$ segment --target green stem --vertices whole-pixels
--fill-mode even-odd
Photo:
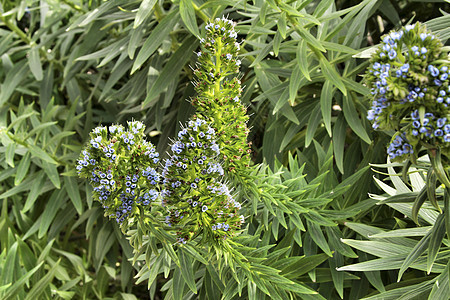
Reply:
[[[30,45],[31,43],[31,39],[18,27],[8,19],[2,15],[0,15],[0,19],[10,30],[18,35],[25,43]]]
[[[447,238],[450,239],[450,188],[446,187],[444,191],[444,204],[445,224],[446,228]]]
[[[196,4],[192,2],[192,4],[196,13],[205,23],[209,21],[209,17],[204,13],[203,13],[202,9],[204,5],[203,5],[199,8]]]
[[[221,75],[221,54],[222,42],[220,39],[216,41],[217,45],[216,50],[216,56],[215,54],[216,60],[216,71],[220,76],[215,83],[215,88],[214,93],[216,97],[219,97],[220,89]]]

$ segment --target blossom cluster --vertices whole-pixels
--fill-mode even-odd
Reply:
[[[412,147],[407,141],[404,134],[402,135],[397,135],[392,141],[387,150],[387,152],[391,160],[396,159],[394,158],[399,157],[413,153],[413,151]]]
[[[393,129],[402,133],[394,137],[388,149],[389,156],[401,161],[414,151],[422,141],[430,145],[439,145],[445,147],[449,147],[450,136],[446,130],[447,116],[449,112],[450,96],[449,78],[450,72],[447,59],[447,54],[442,51],[442,42],[435,36],[426,30],[425,26],[418,23],[414,25],[408,25],[398,31],[394,31],[386,35],[382,39],[381,47],[376,51],[366,74],[366,78],[373,96],[372,105],[367,117],[373,124],[373,128],[382,130]]]
[[[221,154],[225,171],[240,176],[246,172],[250,161],[250,150],[247,141],[248,134],[246,109],[240,100],[242,92],[241,82],[234,74],[238,73],[241,62],[238,58],[238,52],[241,46],[237,41],[237,34],[232,21],[225,18],[218,18],[206,25],[206,36],[201,41],[201,50],[197,53],[198,61],[193,72],[197,79],[194,83],[198,95],[192,100],[192,104],[197,107],[197,112],[203,116],[217,132],[217,142],[221,148]]]
[[[223,241],[235,235],[240,229],[245,219],[239,212],[242,207],[228,186],[233,180],[231,172],[239,177],[247,170],[250,159],[250,149],[246,141],[248,133],[246,109],[240,101],[242,90],[239,79],[235,77],[241,63],[237,56],[240,44],[236,42],[237,34],[232,21],[222,18],[214,21],[206,25],[206,37],[201,42],[201,50],[197,53],[199,61],[194,72],[198,79],[195,84],[198,96],[191,101],[197,107],[197,112],[178,133],[171,146],[160,175],[157,168],[160,158],[153,145],[144,139],[144,125],[140,122],[129,122],[127,131],[120,125],[113,125],[109,127],[97,127],[91,134],[91,139],[78,160],[77,170],[80,176],[88,178],[94,189],[94,196],[104,207],[107,215],[122,224],[142,211],[150,211],[161,217],[161,210],[150,210],[151,203],[161,200],[162,218],[162,225],[168,232],[176,234],[178,243],[183,244],[200,236],[203,242],[218,245]]]
[[[122,125],[112,125],[108,127],[97,127],[90,134],[90,141],[79,157],[76,168],[80,177],[88,178],[93,187],[94,198],[102,204],[105,210],[105,214],[114,219],[120,224],[131,217],[141,209],[145,210],[149,208],[150,203],[157,200],[159,196],[158,187],[160,180],[160,175],[156,170],[159,159],[159,154],[151,143],[146,141],[144,137],[144,124],[138,121],[129,122],[127,131]]]
[[[235,200],[224,181],[224,171],[220,162],[220,150],[216,140],[216,132],[201,116],[194,116],[178,134],[178,139],[171,145],[171,156],[165,162],[162,174],[163,178],[163,204],[170,213],[165,218],[165,223],[175,229],[179,243],[184,243],[202,233],[204,240],[220,240],[233,236],[239,228],[244,219],[238,212],[241,207],[240,203]]]

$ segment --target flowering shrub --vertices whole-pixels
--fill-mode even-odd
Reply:
[[[114,219],[120,224],[132,217],[141,210],[148,210],[149,205],[159,197],[158,184],[160,180],[160,176],[156,170],[159,159],[159,154],[151,143],[145,140],[144,126],[140,121],[128,122],[128,131],[121,125],[113,125],[108,127],[97,127],[90,134],[91,138],[86,148],[82,151],[76,168],[80,177],[88,178],[94,190],[94,198],[102,204],[106,215]]]
[[[232,236],[239,230],[245,218],[238,212],[242,205],[235,200],[226,183],[228,180],[227,173],[243,175],[250,162],[250,149],[246,142],[248,131],[246,110],[239,100],[242,90],[238,79],[231,76],[239,71],[240,61],[236,58],[239,45],[236,41],[237,34],[232,21],[222,18],[208,24],[206,38],[201,40],[202,48],[198,53],[199,63],[194,73],[199,77],[195,84],[198,95],[192,102],[199,111],[178,134],[178,138],[171,146],[170,157],[165,160],[161,182],[157,167],[159,156],[153,145],[144,139],[144,125],[140,122],[129,122],[129,129],[125,132],[123,126],[115,125],[109,127],[110,139],[107,127],[98,127],[93,130],[89,144],[80,157],[77,168],[80,176],[88,178],[93,186],[96,199],[102,203],[107,215],[121,224],[140,210],[150,211],[148,206],[159,198],[165,210],[164,221],[169,232],[175,232],[178,243],[183,244],[189,240],[201,235],[203,242],[218,243]]]
[[[172,157],[166,160],[162,174],[164,178],[163,203],[169,209],[169,215],[165,217],[167,224],[176,228],[179,243],[184,243],[195,236],[203,234],[203,241],[220,241],[234,235],[244,221],[244,216],[238,214],[241,204],[235,200],[225,182],[228,177],[226,173],[242,175],[249,163],[249,150],[246,142],[248,131],[246,124],[248,118],[246,111],[239,98],[242,91],[239,80],[233,75],[239,72],[240,60],[237,59],[237,51],[241,48],[236,41],[237,34],[234,30],[234,23],[230,20],[218,18],[205,26],[207,36],[201,40],[201,49],[197,54],[199,61],[194,72],[198,79],[194,84],[199,95],[192,100],[192,104],[197,107],[197,113],[178,134],[178,140],[172,144]]]
[[[442,51],[442,42],[432,34],[427,31],[424,25],[417,23],[413,25],[408,25],[398,31],[394,31],[384,36],[382,44],[373,57],[367,72],[367,81],[371,87],[372,94],[374,98],[371,108],[368,113],[368,119],[373,121],[373,128],[382,130],[393,129],[398,131],[388,148],[388,155],[395,160],[403,160],[409,155],[417,152],[421,145],[430,148],[438,146],[448,151],[450,139],[450,124],[447,120],[449,112],[450,96],[449,79],[449,64],[446,53]]]

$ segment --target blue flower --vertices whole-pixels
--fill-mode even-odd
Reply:
[[[427,132],[427,128],[423,127],[420,127],[419,132],[422,133],[426,133]]]
[[[437,69],[437,68],[430,64],[428,67],[428,71],[430,72],[433,77],[437,77],[439,74],[439,69]]]
[[[443,135],[443,131],[440,129],[438,129],[434,131],[434,135],[437,136],[442,136]]]
[[[445,118],[439,118],[436,123],[438,128],[440,128],[444,126],[447,120],[447,118],[443,117]]]
[[[391,49],[388,53],[389,59],[392,60],[397,56],[397,53],[395,49]]]
[[[404,64],[404,65],[400,67],[401,72],[406,73],[408,72],[410,67],[409,63],[408,63]]]
[[[407,25],[406,24],[405,29],[407,32],[413,29],[414,29],[414,25]]]

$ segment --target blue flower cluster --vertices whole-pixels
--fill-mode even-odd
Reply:
[[[392,129],[399,130],[403,133],[397,136],[388,148],[388,153],[391,158],[404,159],[421,140],[425,141],[429,144],[450,142],[445,128],[450,100],[449,68],[444,59],[447,55],[442,52],[442,44],[438,38],[426,31],[425,27],[418,23],[414,25],[409,25],[398,31],[394,31],[383,37],[381,46],[372,58],[372,63],[367,72],[366,78],[371,88],[371,92],[374,98],[367,116],[368,120],[373,121],[373,129]],[[419,111],[423,112],[420,118]]]
[[[167,159],[162,173],[164,189],[161,193],[162,197],[162,204],[169,210],[169,215],[165,219],[165,223],[169,226],[176,228],[179,243],[184,243],[203,232],[204,238],[211,237],[215,239],[225,239],[233,235],[240,227],[242,219],[238,213],[242,205],[235,200],[226,184],[222,182],[224,175],[224,171],[219,161],[221,152],[216,141],[216,132],[204,119],[197,117],[188,122],[186,127],[179,131],[178,138],[171,146],[171,157]]]
[[[156,169],[160,157],[153,145],[144,139],[144,124],[138,121],[128,122],[128,131],[122,125],[112,125],[108,127],[97,127],[91,133],[91,138],[86,148],[82,151],[76,168],[79,176],[88,178],[94,190],[94,196],[103,206],[107,215],[121,224],[140,209],[147,209],[151,202],[155,201],[159,198],[158,185],[161,178]]]
[[[397,157],[400,157],[414,153],[412,145],[408,143],[408,142],[405,135],[397,135],[393,140],[389,146],[387,150],[388,156],[389,154],[390,159],[393,159]]]
[[[412,128],[411,132],[413,136],[418,137],[425,137],[429,139],[434,138],[438,139],[439,141],[447,143],[450,142],[450,123],[447,123],[447,117],[438,118],[432,113],[425,113],[423,119],[420,118],[418,110],[411,113],[412,124]]]

